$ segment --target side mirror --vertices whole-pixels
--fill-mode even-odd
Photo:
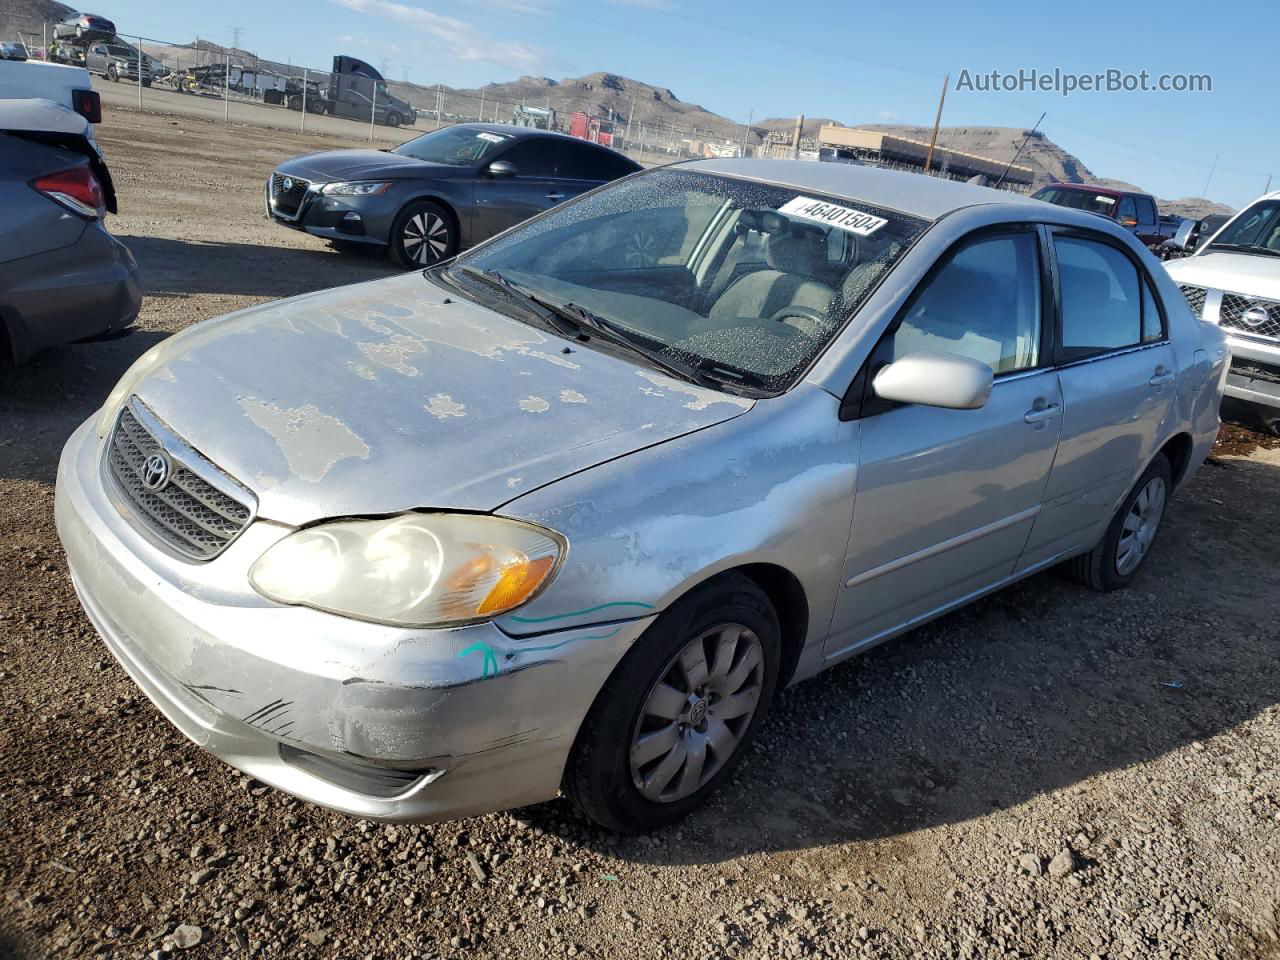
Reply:
[[[1119,220],[1119,223],[1126,228],[1131,228],[1137,226],[1138,220],[1132,217],[1126,217]]]
[[[976,409],[984,406],[991,392],[994,376],[991,367],[976,360],[950,353],[918,352],[908,355],[882,368],[873,379],[872,388],[878,397],[895,402],[959,409]]]
[[[1179,225],[1172,239],[1174,247],[1184,251],[1188,251],[1194,248],[1195,244],[1194,236],[1196,228],[1200,225],[1199,221],[1187,219]]]
[[[518,169],[512,162],[504,160],[496,160],[488,165],[487,170],[488,175],[492,177],[502,178],[513,177],[518,174]]]

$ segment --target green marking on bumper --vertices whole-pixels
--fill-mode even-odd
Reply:
[[[498,674],[498,665],[496,656],[492,647],[483,641],[478,641],[458,653],[459,658],[478,652],[483,655],[482,677],[487,677]]]

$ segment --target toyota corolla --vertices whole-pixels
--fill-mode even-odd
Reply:
[[[1219,328],[1200,323],[1158,263],[1124,230],[1097,217],[966,184],[856,166],[759,159],[702,161],[645,172],[573,200],[448,262],[402,276],[264,305],[194,326],[145,353],[65,447],[57,483],[57,524],[84,609],[125,669],[178,729],[232,765],[293,795],[365,818],[428,821],[544,801],[563,792],[594,821],[616,830],[652,829],[698,806],[741,759],[776,691],[1013,581],[1059,564],[1099,591],[1124,587],[1149,562],[1170,493],[1197,469],[1215,438],[1227,356]]]

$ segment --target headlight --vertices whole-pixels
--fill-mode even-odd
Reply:
[[[99,438],[105,438],[112,428],[119,409],[140,381],[160,362],[162,341],[139,357],[128,369],[118,381],[102,407],[95,427]]]
[[[387,190],[391,184],[386,182],[339,182],[326,185],[322,191],[325,195],[346,196],[365,196],[379,194]]]
[[[549,530],[521,522],[483,515],[407,514],[388,519],[336,521],[301,530],[277,542],[260,557],[249,571],[250,582],[261,595],[284,604],[302,605],[353,618],[394,625],[420,627],[449,626],[490,619],[526,603],[551,581],[568,548],[563,538]]]

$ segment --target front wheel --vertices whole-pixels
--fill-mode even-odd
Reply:
[[[439,205],[430,201],[415,201],[404,208],[393,223],[388,245],[391,258],[408,269],[425,267],[452,256],[458,248],[458,230],[451,215]]]
[[[1069,561],[1069,572],[1077,581],[1096,590],[1107,592],[1125,587],[1134,577],[1149,553],[1159,529],[1172,487],[1172,474],[1169,462],[1163,454],[1157,454],[1118,509],[1101,541],[1089,552]]]
[[[118,70],[114,64],[108,66],[105,74],[106,78],[112,82],[119,82],[119,75]]]
[[[739,574],[725,574],[695,589],[662,614],[625,656],[596,699],[582,726],[565,771],[564,792],[586,817],[605,828],[625,833],[651,830],[680,819],[704,802],[744,755],[771,700],[778,677],[781,645],[777,614],[756,583]]]
[[[385,121],[386,125],[393,128],[397,128],[401,125],[402,121],[398,113],[391,112],[386,115]]]

